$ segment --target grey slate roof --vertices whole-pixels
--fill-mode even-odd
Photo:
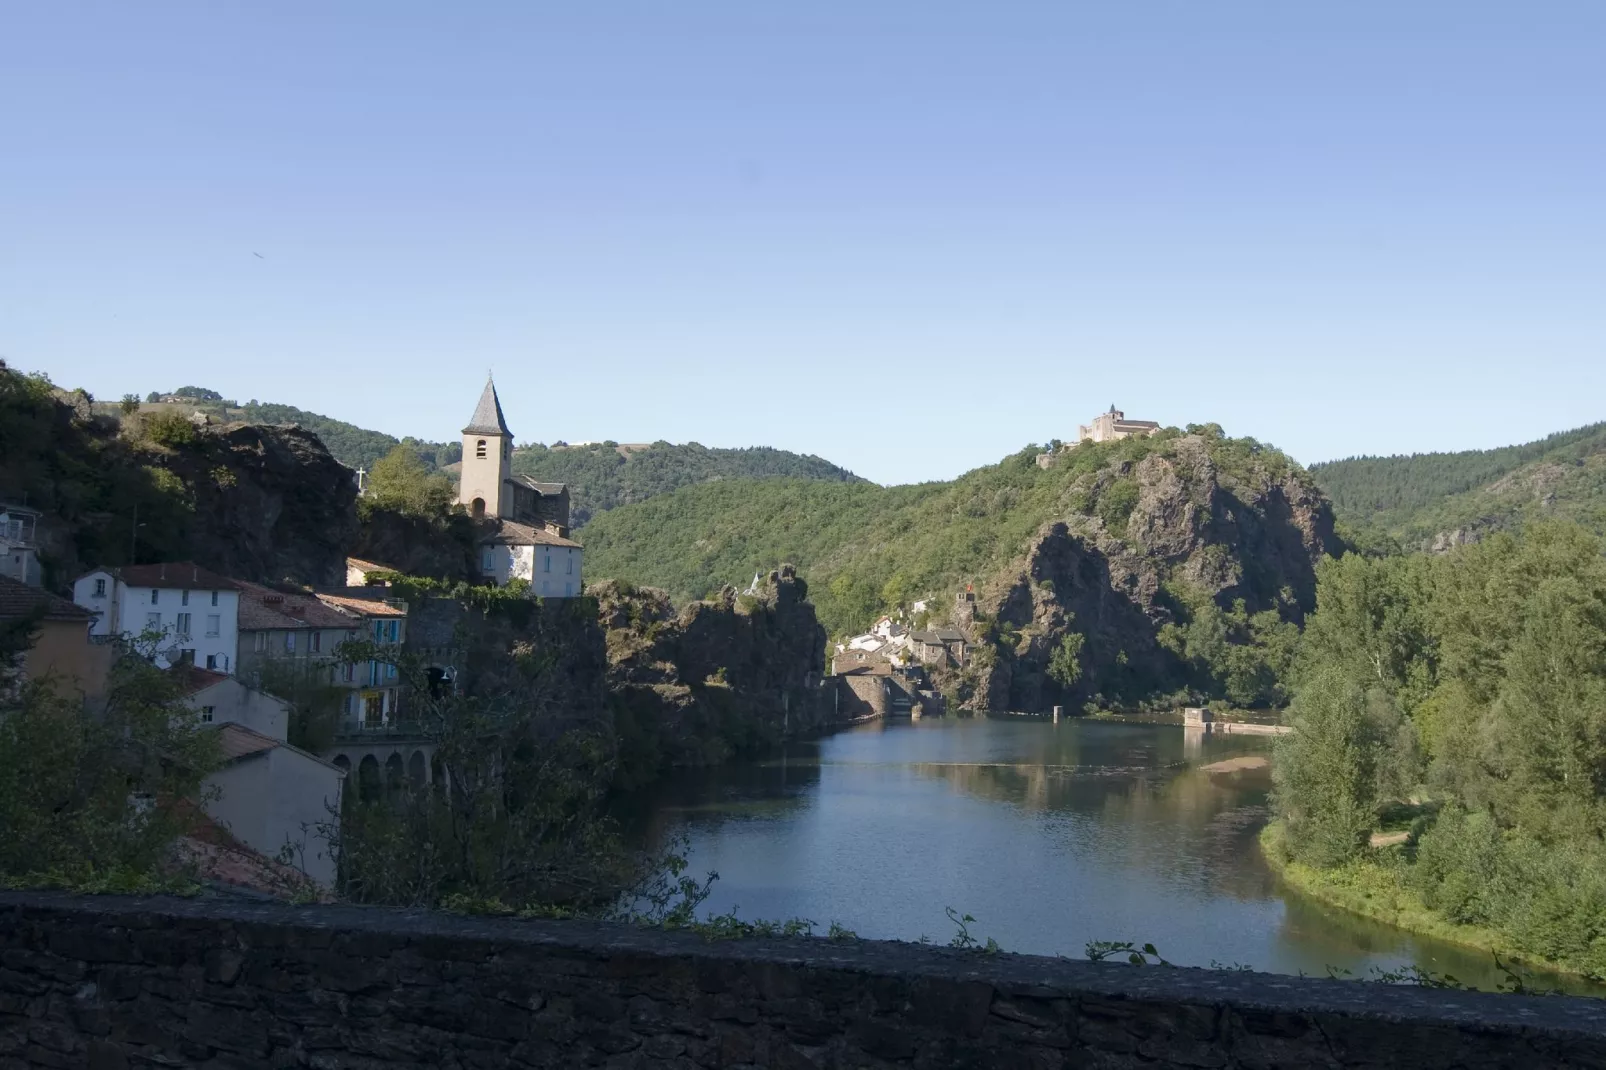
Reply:
[[[489,378],[468,426],[463,429],[464,434],[475,434],[498,435],[511,437],[511,433],[507,426],[493,382]]]
[[[567,489],[567,485],[563,483],[539,482],[526,475],[515,475],[509,480],[530,488],[545,496],[557,496],[563,494]]]

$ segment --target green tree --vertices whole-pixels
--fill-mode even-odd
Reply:
[[[1375,822],[1377,742],[1373,721],[1367,716],[1367,693],[1352,679],[1329,667],[1317,673],[1297,696],[1289,713],[1296,732],[1279,743],[1273,769],[1279,810],[1295,857],[1315,866],[1332,867],[1355,858],[1364,847]]]
[[[129,887],[162,879],[175,838],[188,829],[202,781],[216,764],[216,739],[181,701],[174,678],[134,654],[123,654],[113,666],[104,710],[90,712],[81,701],[58,691],[50,679],[29,680],[0,705],[0,855],[0,880],[91,886]]]
[[[1051,655],[1047,670],[1050,677],[1067,690],[1073,687],[1081,677],[1082,671],[1079,657],[1086,638],[1081,633],[1067,632],[1055,647]]]
[[[413,450],[398,444],[376,463],[366,479],[364,501],[375,507],[392,510],[408,516],[423,517],[438,516],[450,510],[454,496],[454,490],[450,480],[442,474],[430,472]]]

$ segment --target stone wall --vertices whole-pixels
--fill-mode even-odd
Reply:
[[[841,690],[839,710],[855,718],[870,716],[885,717],[888,713],[888,676],[859,674],[855,675],[839,675],[831,678]]]
[[[876,942],[810,939],[707,942],[694,935],[588,923],[469,919],[415,911],[345,907],[303,907],[214,899],[74,898],[47,893],[0,893],[0,1067],[310,1067],[349,1068],[553,1066],[808,1067],[1606,1067],[1606,1016],[1598,1001],[1436,991],[1246,973],[1101,964]]]

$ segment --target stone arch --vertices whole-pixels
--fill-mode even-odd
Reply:
[[[423,789],[426,785],[426,764],[424,756],[421,750],[415,750],[409,760],[408,767],[408,779],[411,786],[415,789]]]
[[[365,802],[373,801],[379,797],[382,787],[379,763],[373,755],[369,754],[362,759],[358,767],[358,784],[359,798]]]
[[[487,457],[487,440],[479,438],[476,442],[476,450],[475,455],[477,459],[483,459]]]
[[[400,790],[404,783],[404,763],[400,753],[392,753],[385,763],[385,787],[387,791],[392,792]]]
[[[481,519],[485,516],[486,506],[485,500],[481,497],[475,497],[471,502],[470,509],[471,515],[476,519]]]

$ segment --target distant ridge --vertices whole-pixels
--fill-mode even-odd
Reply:
[[[1360,530],[1386,534],[1401,541],[1407,549],[1430,548],[1475,537],[1479,532],[1515,526],[1530,518],[1550,515],[1572,518],[1602,533],[1606,526],[1606,421],[1551,435],[1529,443],[1492,449],[1379,457],[1362,456],[1314,465],[1308,470],[1333,503],[1340,520]]]

